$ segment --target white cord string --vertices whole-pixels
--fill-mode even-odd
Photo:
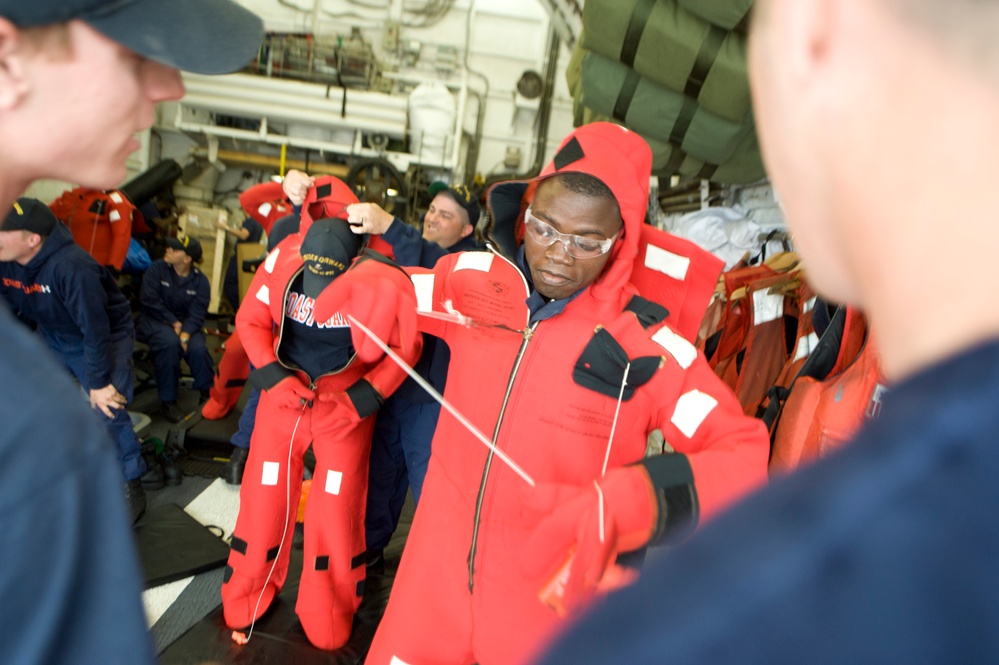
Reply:
[[[606,473],[612,444],[620,411],[621,404],[623,399],[623,393],[625,389],[630,370],[630,360],[624,370],[621,386],[618,397],[610,435],[606,450],[601,473],[601,479]]]
[[[255,626],[258,609],[265,591],[278,562],[285,543],[288,530],[287,527],[282,532],[282,536],[277,553],[275,557],[259,594],[253,613],[254,618],[251,623],[250,628],[247,634],[246,641],[248,643],[253,632]],[[294,444],[295,436],[301,420],[308,405],[305,405],[296,422],[291,436],[285,474],[286,476],[286,492],[285,515],[287,515],[290,507],[290,466]]]
[[[488,448],[512,470],[531,486],[535,487],[535,481],[518,465],[488,439],[462,414],[400,357],[385,344],[378,336],[348,313],[347,317],[350,322],[364,332],[368,337],[446,410],[460,422],[471,434]]]

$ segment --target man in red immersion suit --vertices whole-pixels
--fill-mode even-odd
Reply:
[[[534,182],[497,184],[489,198],[492,223],[513,226],[516,219],[525,220],[524,244],[511,260],[492,252],[464,252],[443,257],[432,270],[409,268],[418,298],[420,330],[442,338],[453,354],[444,396],[524,474],[486,447],[450,413],[442,410],[423,492],[386,611],[366,661],[372,665],[521,663],[553,633],[562,614],[583,606],[618,567],[615,555],[640,551],[651,542],[676,542],[737,498],[765,481],[769,439],[761,423],[745,416],[730,389],[721,383],[681,330],[680,300],[657,303],[642,298],[634,278],[639,271],[656,272],[683,282],[699,269],[692,261],[644,242],[655,230],[644,225],[651,165],[651,150],[639,136],[611,123],[594,123],[578,128],[564,140],[554,159]],[[334,295],[350,292],[351,278],[335,284],[316,304],[317,317],[335,310]],[[657,429],[666,442],[647,455],[648,440]]]
[[[262,392],[240,495],[240,511],[234,533],[222,597],[226,623],[233,628],[247,627],[266,610],[285,581],[303,474],[303,456],[311,443],[316,457],[314,479],[305,510],[304,560],[296,610],[309,641],[321,649],[336,649],[349,639],[353,615],[360,603],[365,575],[364,506],[373,415],[384,400],[404,379],[405,373],[387,357],[363,362],[354,351],[347,315],[353,311],[350,299],[339,299],[335,313],[319,319],[312,310],[318,294],[351,266],[385,258],[357,257],[362,239],[351,233],[341,215],[346,204],[358,201],[346,185],[335,179],[313,194],[325,202],[325,218],[314,221],[304,213],[301,230],[278,245],[258,270],[236,320],[237,330],[255,370],[250,379]],[[394,350],[411,363],[419,357],[421,342],[417,334],[402,338],[382,329],[389,339],[395,338]],[[385,264],[404,284],[409,282],[399,268]],[[412,311],[416,300],[399,301]]]

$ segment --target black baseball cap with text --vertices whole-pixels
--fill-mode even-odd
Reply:
[[[25,231],[45,237],[49,236],[59,222],[49,207],[37,199],[22,197],[15,201],[5,218],[0,226],[0,231]]]
[[[195,238],[179,232],[177,237],[171,237],[166,239],[166,245],[171,248],[185,252],[195,262],[200,261],[203,251],[200,242]]]
[[[37,27],[79,19],[100,33],[148,59],[185,71],[202,74],[219,74],[237,71],[245,66],[254,58],[263,40],[263,24],[259,16],[230,0],[0,0],[0,16],[21,28]]]
[[[441,181],[438,181],[431,184],[428,189],[428,193],[431,197],[435,197],[440,193],[444,193],[457,203],[462,208],[463,208],[468,216],[469,223],[474,227],[478,224],[481,213],[481,209],[478,200],[471,192],[467,186],[459,184],[451,185]]]

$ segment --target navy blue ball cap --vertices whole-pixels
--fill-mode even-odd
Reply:
[[[467,213],[469,222],[474,228],[478,223],[480,218],[481,210],[478,200],[471,192],[467,186],[460,184],[449,185],[442,181],[436,181],[429,186],[428,193],[432,198],[443,192],[458,204]]]
[[[40,201],[31,198],[23,197],[16,200],[0,226],[0,231],[15,231],[20,230],[38,234],[44,237],[48,237],[54,229],[58,221],[49,207]]]
[[[336,218],[325,218],[313,221],[301,242],[300,253],[304,263],[303,284],[303,292],[307,297],[315,299],[336,277],[345,272],[359,252],[362,242],[361,236],[354,234],[345,220]]]
[[[166,239],[166,245],[171,248],[185,252],[195,262],[200,261],[203,252],[202,247],[198,239],[179,232],[177,237],[171,237]]]
[[[148,59],[185,71],[202,74],[219,74],[237,71],[245,66],[254,58],[263,40],[263,23],[257,15],[229,0],[0,0],[0,15],[19,27],[34,27],[80,19],[99,32]]]

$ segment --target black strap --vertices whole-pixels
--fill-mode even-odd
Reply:
[[[684,94],[694,99],[698,98],[708,75],[726,38],[728,33],[724,30],[714,25],[710,25],[709,31],[702,42],[684,89]]]
[[[365,418],[375,413],[381,406],[384,402],[384,399],[372,385],[366,379],[360,379],[347,388],[345,392],[361,418]]]
[[[612,117],[622,123],[626,122],[626,117],[639,83],[642,77],[634,69],[629,69],[621,88],[613,109]]]
[[[639,45],[650,15],[656,3],[656,0],[639,0],[632,12],[622,45],[620,56],[620,61],[629,67],[633,67]]]
[[[669,315],[669,310],[663,306],[659,304],[636,295],[628,303],[624,310],[635,314],[641,326],[646,329],[653,325],[665,320]]]
[[[292,371],[284,367],[279,362],[274,361],[251,372],[249,378],[252,385],[260,390],[268,390],[284,379],[295,375]]]
[[[677,116],[676,120],[670,133],[669,142],[681,147],[699,106],[695,99],[687,96],[684,96],[680,111]]]
[[[641,463],[649,474],[658,502],[658,516],[650,544],[660,541],[670,544],[680,542],[693,532],[698,522],[699,504],[691,466],[686,455],[674,453],[646,457]]]

